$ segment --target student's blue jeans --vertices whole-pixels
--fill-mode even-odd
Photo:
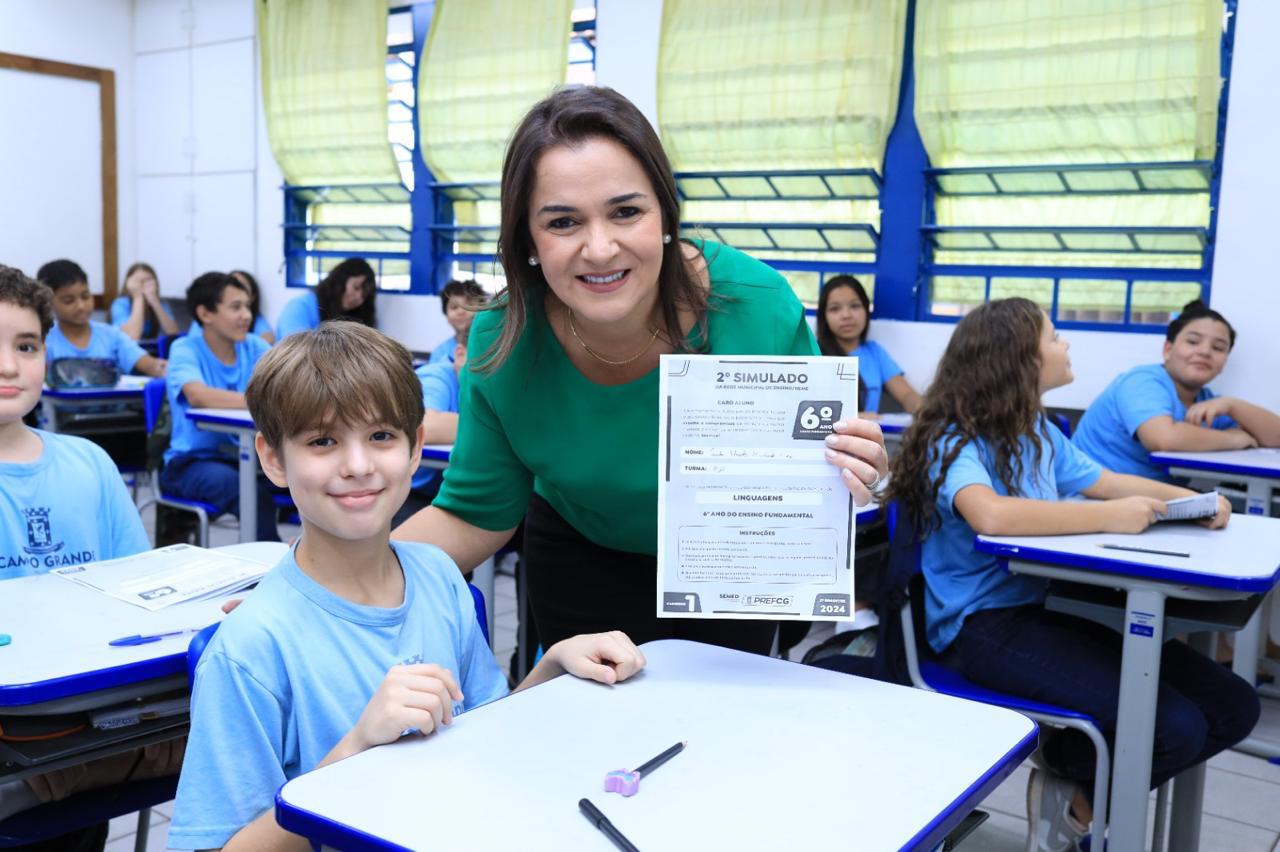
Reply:
[[[977,612],[967,617],[959,635],[940,660],[974,683],[1001,692],[1087,713],[1098,723],[1114,754],[1122,641],[1121,634],[1090,621],[1048,611],[1038,604]],[[1151,785],[1153,789],[1185,770],[1236,744],[1251,732],[1260,715],[1260,703],[1253,686],[1219,664],[1178,641],[1166,641],[1163,647],[1155,727]],[[1044,741],[1043,758],[1052,769],[1091,791],[1095,764],[1093,747],[1082,732],[1054,730]]]
[[[160,473],[160,487],[164,492],[173,496],[210,503],[219,509],[219,514],[230,512],[239,518],[239,477],[237,461],[180,456],[165,464]],[[257,498],[256,541],[280,541],[276,525],[276,510],[272,498],[273,493],[281,493],[260,473],[257,479]],[[247,522],[241,517],[241,524]]]

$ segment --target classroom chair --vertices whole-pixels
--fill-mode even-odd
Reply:
[[[168,495],[161,490],[159,477],[157,474],[154,478],[153,496],[139,504],[138,509],[140,513],[149,505],[154,504],[192,513],[196,515],[198,520],[197,545],[201,547],[208,547],[209,537],[209,519],[220,514],[220,510],[212,504],[202,501]],[[147,435],[152,432],[164,401],[165,389],[165,380],[157,378],[144,385],[144,412]]]
[[[178,775],[168,777],[143,780],[79,793],[61,801],[38,806],[14,815],[0,822],[0,850],[37,843],[74,831],[88,828],[111,819],[137,812],[138,818],[134,852],[146,852],[152,807],[172,800],[176,794]]]
[[[907,668],[912,685],[921,689],[1010,709],[1023,714],[1042,724],[1081,731],[1090,739],[1095,750],[1096,764],[1094,783],[1094,816],[1090,849],[1104,850],[1107,819],[1111,757],[1108,745],[1096,721],[1087,714],[989,690],[969,682],[960,674],[938,663],[924,635],[924,578],[920,566],[919,543],[913,543],[914,553],[909,555],[915,566],[908,584],[908,594],[900,609],[902,636]],[[901,508],[893,502],[887,512],[891,540],[897,546],[902,546],[895,533]],[[1158,797],[1157,832],[1162,824],[1164,793],[1162,788]]]
[[[185,332],[174,335],[160,334],[156,340],[157,357],[166,360],[173,342],[185,335]]]

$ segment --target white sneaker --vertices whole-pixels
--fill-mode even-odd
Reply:
[[[1082,826],[1070,813],[1071,803],[1078,788],[1073,782],[1054,775],[1040,768],[1034,768],[1031,772],[1027,789],[1028,838],[1027,847],[1028,852],[1067,852],[1078,848],[1078,842],[1087,832],[1087,826]]]

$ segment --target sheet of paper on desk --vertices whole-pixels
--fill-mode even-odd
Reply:
[[[1219,497],[1217,490],[1207,493],[1166,501],[1168,512],[1167,516],[1157,519],[1161,521],[1190,520],[1214,517],[1217,512]]]
[[[662,355],[660,369],[657,613],[658,617],[851,621],[853,597],[853,502],[837,468],[825,460],[826,440],[835,421],[856,415],[857,364],[854,358]]]
[[[223,553],[183,544],[178,544],[128,557],[56,569],[52,573],[109,596],[152,611],[160,610],[178,603],[218,597],[241,590],[259,581],[269,569],[268,565]]]

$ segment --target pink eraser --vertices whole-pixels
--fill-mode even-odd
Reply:
[[[638,790],[640,779],[640,773],[626,770],[616,770],[608,773],[605,778],[604,791],[609,792],[616,792],[628,797],[634,795]]]

